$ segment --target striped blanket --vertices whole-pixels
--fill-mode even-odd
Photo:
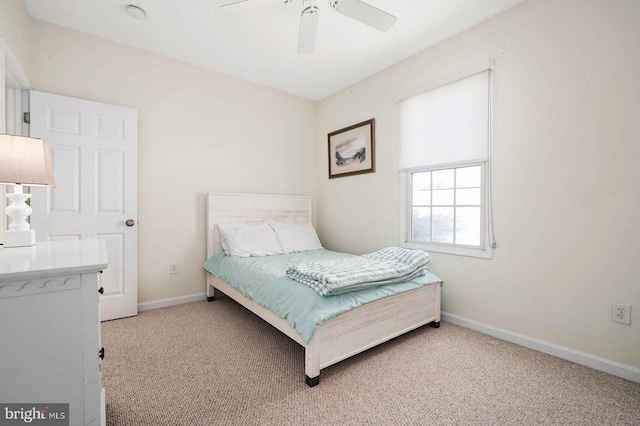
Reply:
[[[289,267],[285,273],[288,277],[312,288],[322,296],[329,296],[359,289],[365,287],[406,281],[416,276],[423,275],[423,271],[431,259],[429,254],[420,250],[412,250],[395,247],[389,247],[379,251],[365,255],[325,261],[302,263]]]

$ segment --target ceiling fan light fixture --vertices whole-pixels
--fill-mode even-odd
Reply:
[[[137,6],[129,4],[126,8],[126,10],[127,14],[133,18],[138,20],[142,20],[146,18],[146,14],[145,10]]]

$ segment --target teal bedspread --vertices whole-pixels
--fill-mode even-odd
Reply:
[[[434,283],[443,283],[440,278],[426,270],[424,274],[409,281],[372,287],[327,297],[321,296],[310,287],[287,278],[286,271],[291,266],[305,262],[316,262],[349,257],[353,255],[321,249],[310,251],[260,257],[238,258],[219,253],[207,260],[203,265],[204,269],[220,278],[250,299],[287,321],[289,325],[297,331],[304,342],[309,343],[318,325],[336,316],[362,305],[393,295],[401,293]]]

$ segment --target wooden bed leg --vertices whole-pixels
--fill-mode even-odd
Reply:
[[[309,387],[313,387],[318,385],[320,380],[320,377],[318,376],[311,378],[308,376],[306,376],[306,383]]]
[[[309,387],[313,387],[319,384],[319,376],[320,372],[319,363],[319,339],[318,332],[316,332],[311,341],[305,347],[305,363],[306,383]]]
[[[441,291],[442,283],[437,283],[435,284],[436,294],[436,317],[434,321],[432,321],[429,325],[434,328],[438,328],[440,327],[441,315]]]
[[[215,300],[215,289],[212,284],[210,276],[207,276],[207,302],[211,302]]]

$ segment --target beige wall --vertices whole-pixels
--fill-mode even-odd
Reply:
[[[640,1],[530,0],[320,102],[318,126],[318,227],[329,248],[362,253],[399,243],[399,178],[397,168],[397,146],[398,106],[392,102],[394,90],[488,57],[495,57],[496,111],[494,216],[497,247],[492,260],[433,254],[432,270],[444,279],[443,310],[452,314],[621,363],[640,368],[640,223],[640,75]],[[327,133],[371,117],[376,117],[377,173],[327,180]],[[611,303],[615,301],[633,304],[632,326],[611,322]]]
[[[30,71],[29,62],[30,32],[30,18],[22,0],[1,0],[0,15],[0,36],[5,38],[23,71],[28,76]]]
[[[139,302],[144,302],[205,292],[205,277],[201,266],[205,259],[205,195],[207,191],[263,193],[314,194],[315,180],[313,152],[316,106],[314,102],[150,53],[39,21],[33,19],[31,37],[31,85],[36,90],[135,108],[139,111],[139,269]],[[170,261],[179,261],[179,275],[169,275]]]

